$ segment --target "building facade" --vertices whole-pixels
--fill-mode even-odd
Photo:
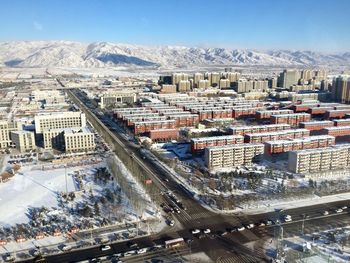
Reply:
[[[291,172],[298,173],[309,173],[340,169],[348,168],[350,165],[350,144],[343,144],[341,145],[333,145],[335,146],[319,149],[310,149],[306,150],[296,151],[289,152],[288,161],[288,168]]]
[[[34,116],[35,128],[36,134],[42,134],[44,129],[53,129],[76,128],[81,128],[86,126],[86,117],[84,113],[80,112],[54,112],[52,113],[45,113],[39,114]]]
[[[37,149],[36,148],[35,140],[35,136],[34,132],[26,131],[23,130],[19,131],[12,131],[11,133],[11,137],[12,143],[14,143],[17,149],[21,152],[25,152],[33,150]]]
[[[205,152],[204,156],[205,164],[208,169],[224,168],[233,167],[250,164],[254,161],[258,161],[260,157],[264,152],[264,144],[237,144],[235,145],[231,145],[211,147],[205,148]]]

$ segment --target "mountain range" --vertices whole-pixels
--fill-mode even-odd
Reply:
[[[16,41],[14,42],[0,42],[0,65],[7,67],[59,67],[82,68],[104,67],[127,66],[152,67],[187,68],[195,65],[199,66],[222,65],[256,65],[279,66],[324,66],[329,67],[350,66],[350,52],[334,53],[325,53],[309,51],[277,50],[267,50],[263,51],[259,50],[216,48],[186,47],[180,46],[148,46],[102,42],[87,43],[66,41]]]

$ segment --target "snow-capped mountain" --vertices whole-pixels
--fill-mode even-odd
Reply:
[[[11,67],[75,67],[79,68],[90,67],[110,67],[124,65],[136,66],[169,67],[183,67],[187,68],[196,65],[252,65],[297,66],[350,66],[350,52],[330,54],[308,51],[273,50],[269,51],[264,51],[240,49],[184,47],[180,46],[146,46],[100,42],[88,44],[78,42],[62,41],[20,41],[18,42],[0,42],[0,65],[5,65]]]

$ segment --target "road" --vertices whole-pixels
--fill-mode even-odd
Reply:
[[[280,225],[276,225],[261,227],[256,227],[239,232],[229,233],[223,236],[215,233],[250,223],[258,224],[260,221],[268,219],[275,220],[284,214],[290,214],[294,221],[282,224],[285,237],[299,234],[304,228],[304,233],[346,225],[350,223],[350,218],[346,208],[343,213],[336,213],[334,209],[350,204],[346,201],[342,201],[293,209],[253,215],[238,214],[226,215],[217,214],[204,208],[184,191],[166,170],[154,164],[152,160],[145,158],[138,147],[114,130],[103,123],[104,117],[93,114],[94,106],[90,103],[90,108],[86,106],[86,98],[71,89],[67,91],[75,103],[85,112],[90,123],[98,130],[103,131],[101,135],[110,143],[116,143],[120,145],[132,156],[132,160],[144,170],[161,192],[168,191],[175,193],[176,197],[181,200],[187,210],[180,209],[180,213],[171,214],[177,221],[177,228],[168,228],[157,234],[132,240],[141,248],[164,244],[164,241],[172,238],[181,237],[193,239],[191,250],[186,246],[178,251],[163,249],[145,254],[132,256],[125,258],[126,262],[138,262],[160,255],[174,256],[177,252],[181,255],[203,251],[214,261],[220,259],[221,262],[265,262],[266,258],[262,247],[264,243],[272,239]],[[111,251],[102,251],[97,247],[87,248],[45,257],[46,262],[69,262],[110,255],[131,250],[127,245],[127,241],[116,243],[111,243]],[[212,233],[200,239],[192,236],[191,229],[203,229],[210,228]],[[172,203],[176,205],[165,193],[156,202]],[[256,240],[256,245],[253,250],[243,245]],[[322,215],[325,210],[330,211],[329,215]]]

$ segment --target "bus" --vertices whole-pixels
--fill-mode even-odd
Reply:
[[[165,248],[175,248],[180,247],[185,245],[185,242],[183,238],[175,238],[177,239],[173,239],[165,241]]]

